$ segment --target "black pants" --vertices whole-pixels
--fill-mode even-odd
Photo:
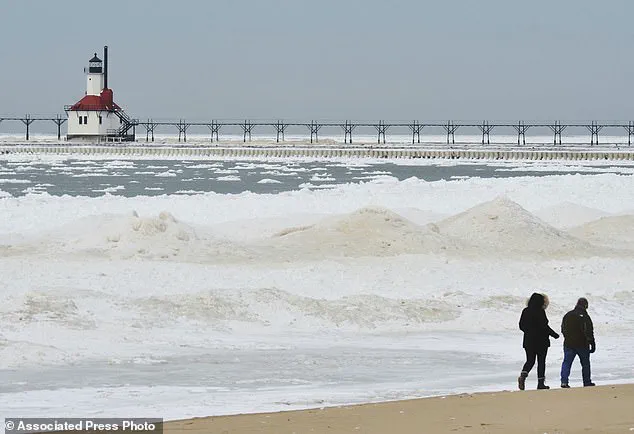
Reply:
[[[522,370],[527,373],[531,371],[534,366],[536,359],[538,365],[537,370],[537,374],[538,378],[545,378],[545,369],[547,352],[547,348],[542,350],[536,351],[532,349],[525,349],[526,355],[526,361],[524,365]]]

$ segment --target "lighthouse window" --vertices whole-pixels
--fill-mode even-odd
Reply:
[[[86,116],[84,116],[84,124],[88,125],[87,124],[88,117]]]
[[[99,123],[101,126],[102,122],[102,117],[100,114],[99,119]]]
[[[81,116],[79,116],[79,123],[80,125],[84,122],[81,121],[83,121],[83,117]]]

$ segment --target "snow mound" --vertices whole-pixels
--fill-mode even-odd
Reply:
[[[135,211],[129,214],[107,214],[87,217],[39,235],[26,244],[41,252],[51,254],[61,253],[89,257],[121,259],[139,258],[144,259],[169,259],[187,262],[215,262],[241,256],[250,256],[249,252],[229,241],[221,239],[207,233],[200,237],[195,228],[176,219],[171,213],[164,211],[153,217],[142,217]]]
[[[335,327],[340,328],[351,327],[361,329],[372,329],[393,327],[402,328],[419,327],[427,323],[440,323],[456,319],[459,315],[459,311],[449,304],[439,301],[428,299],[396,299],[384,297],[376,294],[356,294],[334,299],[326,299],[301,296],[275,289],[261,289],[253,294],[256,303],[254,308],[260,316],[267,315],[269,322],[284,321],[291,325],[298,323],[310,328],[314,325],[329,328]]]
[[[332,299],[315,298],[298,295],[274,288],[263,288],[254,290],[243,290],[235,292],[230,290],[161,296],[155,296],[136,299],[130,305],[140,311],[147,327],[157,323],[167,324],[184,320],[214,324],[214,330],[223,329],[230,324],[221,324],[228,321],[233,322],[254,323],[286,329],[290,326],[297,329],[314,330],[315,326],[328,329],[337,328],[353,328],[370,329],[395,327],[420,327],[425,324],[440,323],[456,319],[459,315],[459,311],[447,303],[430,299],[393,299],[374,294],[358,294]]]
[[[1,312],[0,315],[3,319],[10,319],[13,325],[19,327],[23,327],[27,324],[32,323],[44,322],[50,325],[55,324],[70,328],[81,330],[96,329],[96,323],[90,314],[78,308],[76,300],[71,296],[61,293],[53,293],[45,291],[32,291],[24,295],[20,309],[10,312]],[[8,300],[6,304],[11,305],[14,300]]]
[[[477,252],[494,254],[496,252],[505,254],[536,255],[545,258],[588,256],[598,255],[605,252],[599,247],[591,245],[549,225],[532,214],[516,203],[506,197],[502,196],[491,201],[480,204],[461,213],[436,223],[441,233],[457,238],[471,245]]]
[[[270,241],[278,247],[284,248],[295,257],[332,256],[356,257],[377,256],[392,256],[406,254],[428,254],[448,252],[459,248],[455,240],[437,233],[430,227],[420,226],[387,209],[380,207],[365,207],[349,214],[325,219],[313,225],[287,228],[273,235]]]
[[[570,234],[594,244],[625,249],[634,249],[634,215],[619,215],[617,216],[609,216],[601,218],[573,228],[568,231]]]
[[[176,220],[174,216],[168,212],[161,212],[157,217],[140,217],[135,210],[129,215],[104,216],[103,218],[89,218],[77,224],[75,232],[76,236],[66,237],[64,246],[83,251],[108,252],[115,256],[128,257],[139,256],[149,258],[164,258],[175,256],[184,251],[198,240],[195,230],[189,226]]]
[[[562,203],[542,209],[536,212],[535,216],[543,220],[547,223],[559,229],[567,229],[575,227],[609,215],[609,213],[598,209],[592,208],[569,202],[562,202]]]

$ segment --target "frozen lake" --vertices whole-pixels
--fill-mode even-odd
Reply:
[[[106,193],[128,197],[166,195],[187,195],[211,192],[222,194],[238,194],[246,191],[265,194],[272,194],[300,189],[326,189],[349,183],[360,183],[390,177],[400,180],[415,177],[429,182],[477,177],[486,178],[499,178],[533,176],[545,176],[563,173],[578,174],[609,173],[633,173],[634,164],[612,162],[611,164],[593,162],[566,164],[559,162],[520,162],[510,163],[462,162],[458,164],[449,164],[433,161],[410,161],[388,162],[376,160],[354,163],[345,160],[329,161],[293,160],[275,162],[255,159],[211,160],[138,159],[128,160],[109,159],[89,160],[75,158],[51,157],[35,161],[28,157],[12,156],[12,160],[0,160],[0,189],[14,196],[20,196],[32,193],[46,193],[56,196],[64,195],[97,197]]]
[[[587,296],[596,328],[598,352],[593,357],[594,380],[601,384],[634,380],[633,344],[634,270],[634,179],[629,166],[538,164],[473,164],[336,161],[209,161],[11,158],[0,160],[0,285],[0,417],[136,414],[169,418],[302,408],[484,390],[513,389],[524,358],[517,322],[527,297],[534,291],[546,292],[552,301],[547,313],[555,330],[578,296]],[[555,387],[562,357],[560,341],[551,340],[546,382]],[[184,184],[197,177],[195,188],[183,195]],[[577,365],[571,383],[581,383]],[[232,175],[236,181],[218,181]]]

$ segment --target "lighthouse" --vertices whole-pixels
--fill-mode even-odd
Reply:
[[[67,124],[67,140],[74,141],[102,142],[109,141],[134,141],[134,130],[137,122],[129,117],[113,100],[113,92],[108,86],[108,47],[104,45],[103,62],[95,53],[84,70],[86,74],[86,91],[84,97],[76,103],[70,106],[64,106],[68,117]]]

